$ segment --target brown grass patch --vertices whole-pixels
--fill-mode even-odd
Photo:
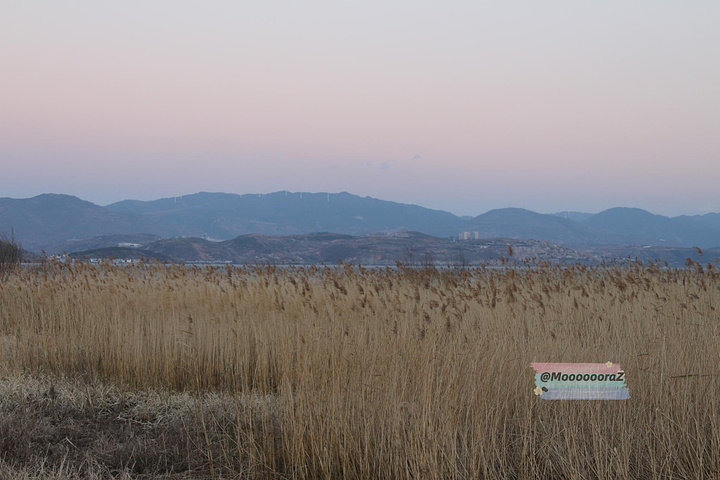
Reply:
[[[192,475],[292,478],[624,478],[711,477],[720,471],[720,397],[719,393],[720,325],[717,309],[720,286],[715,270],[694,265],[686,270],[664,270],[652,265],[559,268],[544,266],[518,269],[449,271],[340,268],[210,268],[152,265],[129,267],[51,264],[16,272],[0,285],[0,364],[8,376],[1,391],[0,452],[3,468],[66,468],[122,475]],[[533,396],[532,361],[622,363],[632,398],[621,402],[545,402]]]

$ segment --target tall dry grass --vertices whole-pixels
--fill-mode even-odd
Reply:
[[[301,478],[718,478],[720,470],[720,355],[719,278],[714,269],[695,264],[684,270],[661,269],[656,266],[543,267],[450,271],[398,269],[369,270],[345,265],[338,268],[202,267],[152,265],[128,266],[51,263],[17,271],[0,286],[0,362],[7,374],[62,375],[119,385],[125,390],[208,393],[215,392],[237,400],[229,415],[209,419],[202,439],[209,475]],[[630,401],[544,401],[534,396],[532,361],[620,363],[627,372]],[[247,410],[248,394],[272,399]]]

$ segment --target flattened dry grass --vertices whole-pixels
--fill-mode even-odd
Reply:
[[[14,272],[0,287],[0,357],[6,385],[49,393],[36,379],[57,384],[42,404],[2,386],[0,420],[2,466],[19,470],[43,468],[125,475],[287,478],[616,478],[714,477],[720,470],[720,402],[718,377],[720,356],[719,278],[714,269],[694,264],[683,270],[663,270],[656,266],[552,267],[450,271],[399,269],[368,270],[347,265],[338,268],[202,267],[147,265],[126,267],[52,263]],[[546,402],[534,396],[532,361],[620,363],[626,371],[632,399],[618,402]],[[126,403],[106,419],[104,405],[122,398],[143,398],[136,406]],[[43,421],[27,424],[20,412],[28,410]],[[85,437],[95,423],[100,434]],[[42,405],[53,405],[49,421]]]

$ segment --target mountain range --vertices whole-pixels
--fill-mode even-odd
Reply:
[[[270,235],[304,235],[319,232],[356,236],[392,232],[413,231],[436,237],[456,237],[466,231],[473,239],[475,231],[481,239],[502,237],[511,239],[544,241],[568,247],[633,245],[707,248],[720,246],[720,214],[668,217],[633,208],[614,208],[595,214],[579,212],[563,212],[556,214],[542,214],[523,209],[507,208],[492,210],[477,216],[458,216],[448,212],[345,193],[305,193],[284,191],[267,194],[200,193],[151,201],[126,200],[105,206],[100,206],[70,195],[46,194],[26,199],[0,198],[0,232],[12,233],[27,251],[50,253],[69,252],[129,244],[143,245],[163,239],[196,237],[211,241],[226,241],[253,234]]]

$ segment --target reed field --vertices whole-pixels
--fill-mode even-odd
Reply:
[[[47,478],[109,478],[492,479],[720,478],[720,276],[712,265],[689,262],[686,269],[668,269],[652,264],[556,267],[548,264],[450,270],[397,268],[370,269],[342,264],[336,267],[208,267],[154,264],[122,265],[48,262],[16,269],[0,280],[0,477]],[[547,401],[535,396],[533,362],[607,362],[619,363],[625,371],[631,399],[622,401]]]

